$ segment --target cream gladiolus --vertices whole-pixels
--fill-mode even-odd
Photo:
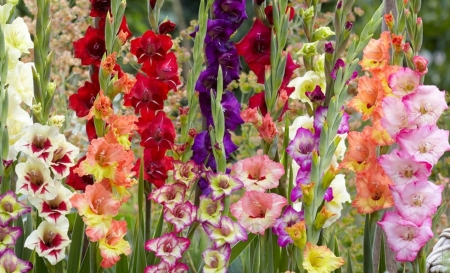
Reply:
[[[295,91],[289,96],[293,99],[298,99],[303,102],[311,104],[311,102],[307,96],[306,97],[306,92],[313,92],[316,86],[320,86],[323,93],[325,89],[325,82],[320,76],[320,75],[313,71],[307,71],[303,77],[298,77],[292,80],[288,85],[288,87],[294,87]]]
[[[8,91],[17,94],[25,104],[31,107],[33,100],[34,96],[33,79],[32,71],[33,63],[24,63],[19,61],[16,65],[14,69],[9,71],[7,77],[6,83],[8,84]]]
[[[328,227],[338,219],[340,218],[343,207],[343,202],[351,202],[350,194],[347,191],[345,183],[345,175],[341,174],[337,174],[335,178],[330,185],[333,191],[333,199],[329,202],[325,202],[326,209],[335,215],[327,219],[323,227],[325,228]]]
[[[3,27],[5,25],[10,16],[11,12],[12,8],[13,10],[13,5],[9,3],[0,6],[0,23]]]
[[[6,24],[4,27],[4,33],[6,46],[10,54],[15,51],[20,53],[19,56],[25,53],[29,53],[29,49],[34,47],[33,41],[31,39],[29,31],[27,25],[21,17],[17,17],[11,24]]]
[[[7,160],[15,160],[19,151],[15,151],[14,145],[25,133],[25,129],[27,126],[32,124],[32,119],[26,111],[20,107],[20,100],[17,94],[11,93],[13,92],[8,92],[8,97],[9,103],[7,119],[6,125],[7,125],[9,140],[9,151],[8,155]]]

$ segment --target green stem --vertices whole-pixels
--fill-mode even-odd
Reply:
[[[145,204],[146,208],[145,221],[145,235],[144,240],[146,241],[151,239],[151,223],[152,205],[152,200],[150,199],[146,199]]]
[[[89,257],[90,261],[89,266],[90,264],[90,273],[96,273],[97,271],[97,263],[96,259],[97,253],[96,243],[92,242],[90,242],[90,249],[89,253],[90,253]]]

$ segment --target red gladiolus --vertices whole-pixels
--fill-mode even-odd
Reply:
[[[181,83],[178,74],[178,66],[176,57],[174,53],[171,52],[167,54],[165,59],[156,63],[147,61],[143,63],[142,69],[147,75],[151,79],[156,79],[166,83],[169,87],[169,90],[176,90],[177,86],[181,85]]]
[[[159,111],[155,116],[155,117],[150,120],[146,117],[141,117],[139,121],[142,123],[146,123],[146,127],[143,131],[141,135],[141,146],[151,149],[155,149],[161,153],[167,150],[172,148],[174,141],[176,136],[174,127],[171,120],[167,117],[163,111]],[[142,121],[146,120],[146,122],[141,122],[142,118]]]
[[[150,7],[153,9],[155,8],[157,0],[149,0]]]
[[[160,153],[156,150],[144,149],[144,179],[153,184],[158,188],[164,185],[166,180],[168,176],[167,172],[173,169],[173,159],[167,156],[166,157],[164,153]],[[140,165],[140,159],[138,159],[133,170],[137,173],[139,173]]]
[[[136,82],[130,92],[124,96],[124,106],[134,106],[136,115],[141,109],[158,110],[162,110],[164,106],[164,102],[167,98],[168,88],[167,84],[157,80],[149,78],[139,73],[136,78]]]
[[[76,112],[77,117],[83,117],[87,116],[90,110],[93,105],[95,99],[100,90],[99,84],[94,79],[93,83],[86,81],[84,86],[80,87],[77,92],[69,97],[69,108]]]
[[[89,15],[92,17],[98,17],[105,18],[108,11],[110,11],[111,7],[111,0],[90,0],[91,6],[91,10]]]
[[[92,64],[99,65],[102,58],[105,52],[106,52],[104,36],[104,32],[99,29],[94,28],[90,26],[87,30],[84,37],[74,42],[73,46],[74,48],[74,57],[81,59],[82,65],[90,65]]]
[[[142,63],[147,60],[163,60],[168,52],[171,48],[173,44],[171,38],[166,35],[156,35],[153,31],[149,30],[144,33],[142,37],[131,40],[131,47],[130,51],[138,58],[138,62]]]
[[[159,34],[163,34],[162,35],[172,32],[175,28],[176,26],[177,25],[169,20],[162,22],[159,26]]]
[[[75,190],[79,190],[84,191],[87,185],[93,185],[95,181],[92,175],[85,175],[80,177],[78,174],[74,173],[74,170],[79,167],[80,163],[86,159],[86,156],[84,156],[78,160],[78,163],[70,168],[70,172],[66,180],[66,184],[73,188]]]

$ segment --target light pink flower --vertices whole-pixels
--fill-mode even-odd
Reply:
[[[433,237],[433,233],[431,229],[432,223],[431,217],[426,219],[421,226],[419,226],[410,221],[405,220],[395,211],[393,212],[386,212],[380,222],[378,223],[384,231],[387,237],[388,246],[396,253],[396,260],[400,262],[415,261],[418,251]]]
[[[439,186],[425,180],[426,181],[419,181],[410,183],[403,187],[401,186],[391,186],[391,189],[397,211],[401,215],[403,219],[413,222],[417,225],[421,225],[425,220],[436,212],[438,206],[441,205],[443,186]]]
[[[186,188],[185,184],[179,183],[169,185],[165,185],[158,189],[152,192],[149,197],[155,202],[162,205],[167,208],[171,210],[178,204],[182,204],[186,192]]]
[[[190,244],[190,240],[186,238],[176,236],[176,233],[173,232],[165,234],[161,237],[153,239],[147,241],[145,245],[145,250],[155,252],[155,255],[165,262],[171,266],[176,265],[177,260],[181,259],[183,254],[188,248]]]
[[[405,185],[411,183],[415,181],[426,180],[431,173],[432,165],[426,162],[417,162],[414,157],[407,154],[406,151],[401,151],[394,149],[390,154],[386,154],[381,156],[378,160],[379,164],[382,166],[386,173],[391,179],[395,185]]]
[[[419,86],[416,92],[409,95],[403,97],[402,100],[409,114],[409,120],[413,123],[419,126],[431,125],[435,125],[437,121],[442,114],[444,110],[449,109],[445,100],[445,95],[444,91],[440,91],[436,86],[423,86]]]
[[[164,209],[164,219],[174,225],[174,231],[177,233],[181,232],[184,228],[192,224],[196,217],[196,208],[191,202],[187,201],[187,202],[180,204],[175,205],[175,207],[171,210],[167,208]]]
[[[382,100],[383,117],[381,120],[381,124],[383,128],[385,128],[389,135],[393,138],[395,138],[399,131],[403,129],[414,129],[418,127],[414,124],[411,124],[409,118],[409,113],[401,99],[393,97],[387,97]]]
[[[284,169],[282,164],[273,161],[269,159],[268,155],[258,156],[259,155],[241,160],[232,166],[232,174],[237,178],[244,183],[244,187],[245,187],[247,191],[253,191],[264,192],[268,189],[276,188],[279,184],[279,180],[284,173]]]
[[[413,58],[413,62],[415,66],[415,70],[422,76],[426,74],[428,71],[427,64],[428,66],[428,60],[425,58],[421,56],[414,56]]]
[[[205,231],[214,242],[214,247],[220,247],[226,244],[232,244],[236,243],[240,241],[246,241],[248,237],[246,231],[242,226],[237,223],[233,222],[231,218],[224,216],[221,219],[219,226],[215,226],[208,222],[205,222],[202,224]]]
[[[411,68],[400,68],[398,72],[394,73],[389,76],[389,86],[391,87],[394,94],[395,95],[400,98],[404,96],[412,93],[416,91],[416,90],[420,84],[420,74],[417,72],[410,69]]]
[[[407,155],[413,156],[416,161],[422,161],[427,162],[433,165],[437,163],[438,159],[443,155],[443,153],[450,150],[450,146],[448,141],[449,135],[449,131],[440,129],[436,126],[425,126],[421,127],[416,130],[402,130],[397,136],[396,140],[402,150],[406,151]]]
[[[275,224],[276,220],[281,214],[282,208],[288,204],[286,198],[276,194],[263,193],[255,191],[247,191],[244,195],[238,202],[231,205],[230,210],[233,216],[237,218],[239,223],[249,232],[262,234],[263,236],[266,229],[271,227]]]

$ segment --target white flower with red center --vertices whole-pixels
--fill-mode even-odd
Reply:
[[[68,142],[66,140],[64,135],[60,134],[57,141],[56,149],[53,151],[50,163],[50,167],[56,179],[61,179],[69,175],[70,171],[70,167],[74,166],[75,164],[74,160],[79,153],[79,148]]]
[[[31,126],[28,126],[25,134],[16,142],[14,146],[17,151],[20,151],[32,157],[41,159],[49,164],[52,157],[52,152],[57,148],[56,144],[57,144],[59,132],[59,127],[43,125],[36,123]]]
[[[185,194],[186,192],[186,187],[184,184],[178,183],[174,183],[176,184],[169,185],[165,185],[158,189],[152,192],[150,198],[155,202],[162,205],[166,208],[170,209],[171,210],[178,204],[179,204],[183,203]]]
[[[219,248],[211,248],[204,251],[202,255],[205,265],[203,269],[204,273],[227,273],[227,263],[230,257],[231,249],[230,245],[226,244]]]
[[[245,185],[241,181],[233,176],[227,174],[219,173],[214,173],[210,171],[207,175],[207,179],[210,183],[210,187],[212,190],[212,200],[215,201],[223,198],[226,196],[230,196],[232,192],[236,191],[242,188]]]
[[[11,273],[25,273],[30,271],[33,267],[31,263],[32,262],[25,261],[17,258],[12,249],[8,249],[0,253],[0,272]]]
[[[187,202],[180,204],[175,205],[175,207],[171,210],[167,208],[164,209],[164,219],[174,225],[174,231],[177,233],[181,232],[184,228],[192,224],[196,217],[196,208],[191,202],[187,201]]]
[[[226,216],[223,216],[220,221],[220,225],[216,227],[210,223],[206,222],[202,224],[205,231],[214,242],[214,247],[220,247],[226,244],[232,244],[236,243],[240,241],[246,241],[248,237],[245,229],[239,224],[232,221],[232,219]]]
[[[157,238],[147,241],[145,245],[145,250],[155,252],[155,255],[168,264],[172,266],[176,264],[177,260],[181,259],[183,254],[188,248],[190,244],[190,240],[186,238],[176,236],[176,233],[173,232],[162,235],[164,236]]]
[[[38,212],[39,212],[39,216],[44,218],[48,221],[56,223],[59,218],[69,213],[72,207],[70,199],[74,194],[69,190],[60,184],[57,188],[57,195],[52,199],[46,199],[46,200],[39,198],[33,197],[29,197],[29,200],[32,205],[37,208]]]
[[[22,229],[19,227],[13,227],[9,226],[1,227],[0,225],[0,253],[7,249],[9,247],[14,247],[15,244],[17,240],[22,234]]]
[[[206,221],[210,223],[215,226],[218,226],[220,221],[221,216],[224,209],[224,205],[222,200],[213,201],[213,200],[209,198],[204,196],[200,196],[200,202],[197,213],[197,220],[201,223],[206,222]]]
[[[42,160],[34,158],[28,158],[26,163],[21,163],[17,164],[16,169],[16,173],[18,177],[16,189],[16,193],[20,193],[42,199],[51,200],[55,198],[57,194],[57,188],[54,181],[50,175],[50,171],[46,165],[44,164]]]
[[[67,218],[61,216],[56,223],[45,221],[41,222],[38,228],[29,235],[25,242],[24,246],[32,250],[35,250],[40,257],[44,257],[53,265],[64,259],[65,255],[65,248],[69,245],[71,241],[67,235],[69,224]]]

